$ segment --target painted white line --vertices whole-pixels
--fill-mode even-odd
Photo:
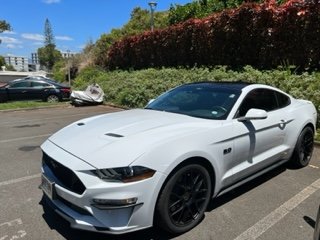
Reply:
[[[311,195],[320,189],[320,178],[304,189],[296,195],[283,204],[268,215],[259,221],[236,238],[233,240],[255,240],[270,228],[278,222],[283,218],[301,203]]]
[[[315,169],[319,169],[319,167],[314,165],[309,164],[308,166]]]
[[[16,225],[22,225],[22,221],[21,218],[17,218],[19,219],[15,219],[13,220],[8,222],[0,223],[0,227],[4,226],[9,227]]]
[[[2,182],[0,182],[0,187],[3,186],[4,186],[16,183],[27,181],[33,179],[38,178],[42,175],[40,174],[34,174],[36,175],[32,175],[19,178],[6,181]]]
[[[18,141],[28,140],[37,138],[48,137],[52,135],[54,133],[50,133],[48,134],[39,135],[35,136],[25,137],[16,138],[12,139],[0,140],[0,143],[6,143]]]

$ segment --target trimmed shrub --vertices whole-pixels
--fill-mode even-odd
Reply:
[[[320,56],[320,5],[316,2],[297,0],[291,0],[285,4],[277,5],[271,1],[260,4],[252,3],[245,3],[236,9],[228,9],[203,19],[192,19],[165,29],[152,32],[146,32],[140,35],[125,38],[115,43],[110,47],[106,64],[108,69],[142,69],[152,67],[158,68],[184,66],[184,67],[205,66],[226,65],[235,69],[248,65],[261,69],[271,69],[281,65],[294,65],[301,71],[319,68]]]
[[[306,72],[300,75],[292,74],[290,70],[285,70],[261,71],[248,66],[244,67],[241,71],[228,70],[226,67],[220,66],[213,69],[203,68],[194,68],[190,69],[182,68],[177,69],[173,68],[164,68],[159,70],[155,69],[150,69],[134,71],[104,71],[90,68],[83,70],[74,83],[74,89],[85,89],[88,84],[95,82],[102,87],[106,94],[107,102],[122,106],[133,108],[145,106],[149,100],[158,96],[162,93],[172,88],[185,83],[204,81],[242,81],[246,82],[267,84],[281,89],[297,98],[301,98],[309,100],[313,102],[320,114],[320,73],[315,72],[310,74]],[[318,127],[320,122],[320,115],[318,118]]]

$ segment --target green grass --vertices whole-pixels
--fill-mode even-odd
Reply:
[[[70,105],[69,104],[69,102],[65,102],[51,103],[40,101],[12,101],[14,102],[10,102],[0,103],[0,110],[12,110],[25,109],[32,108],[45,107],[64,106]]]

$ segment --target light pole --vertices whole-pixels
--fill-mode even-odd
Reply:
[[[67,62],[68,68],[68,81],[70,88],[71,86],[71,77],[70,74],[71,76],[70,71],[70,58],[69,60],[70,54],[70,50],[67,50],[67,58],[68,64]]]
[[[150,19],[151,27],[151,31],[155,30],[154,29],[154,12],[157,5],[157,2],[149,2],[148,5],[150,6],[151,14],[151,21]]]

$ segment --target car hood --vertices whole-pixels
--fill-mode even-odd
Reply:
[[[206,122],[210,122],[211,126],[213,121],[191,117],[184,115],[158,111],[141,109],[137,109],[101,115],[81,120],[74,123],[66,127],[50,137],[49,141],[68,152],[86,162],[96,168],[117,167],[127,166],[148,151],[165,141],[169,141],[170,139],[185,136],[200,130],[205,131],[204,126]],[[217,120],[216,124],[221,122]]]

